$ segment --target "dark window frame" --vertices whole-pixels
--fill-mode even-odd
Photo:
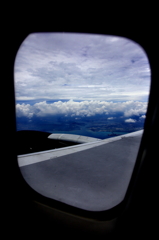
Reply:
[[[101,32],[101,34],[116,35],[128,38],[138,43],[143,47],[146,53],[149,60],[150,65],[152,74],[151,75],[151,84],[149,100],[147,112],[147,116],[144,127],[144,132],[136,162],[135,167],[128,189],[126,196],[122,203],[116,207],[112,209],[106,211],[100,212],[91,212],[74,208],[63,203],[60,203],[54,200],[44,197],[37,193],[28,186],[22,177],[18,166],[16,157],[16,153],[13,149],[12,155],[14,160],[11,164],[13,172],[16,177],[15,183],[16,185],[16,193],[19,197],[19,198],[24,200],[24,202],[30,202],[35,201],[48,206],[68,213],[87,218],[100,220],[100,221],[112,219],[116,217],[128,207],[132,201],[131,197],[133,194],[135,199],[137,193],[138,195],[139,193],[138,187],[141,181],[141,174],[145,178],[145,174],[144,170],[147,166],[147,160],[148,162],[151,155],[151,158],[156,157],[152,153],[152,149],[154,149],[154,138],[156,135],[155,129],[157,125],[157,117],[159,106],[157,92],[157,84],[155,80],[157,75],[156,66],[157,65],[154,61],[154,58],[150,38],[145,42],[146,33],[144,36],[128,33],[123,33],[116,31],[113,32],[106,32],[108,33]],[[14,51],[12,53],[12,61],[15,57],[17,51],[21,43],[29,33],[22,33],[15,43]],[[15,134],[15,110],[14,99],[11,106],[11,112],[13,116],[12,130],[11,132],[14,140]],[[13,100],[14,98],[14,80],[13,71],[9,71],[11,72],[10,77],[12,79],[11,88],[11,96]],[[94,33],[99,33],[98,31]]]

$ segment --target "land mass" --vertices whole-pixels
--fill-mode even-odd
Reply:
[[[60,115],[58,116],[36,117],[29,119],[25,117],[20,117],[16,119],[17,125],[17,131],[24,130],[33,130],[46,132],[53,133],[59,133],[76,134],[85,136],[101,138],[102,139],[120,135],[143,129],[144,125],[144,119],[139,116],[131,116],[131,119],[133,119],[133,122],[125,122],[129,118],[117,113],[113,115],[97,115],[89,117],[83,117],[75,116],[73,117]]]

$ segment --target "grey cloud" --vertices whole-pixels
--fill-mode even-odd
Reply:
[[[17,55],[15,63],[15,81],[16,95],[17,99],[55,98],[59,99],[63,97],[66,99],[70,99],[70,97],[62,86],[70,85],[68,92],[73,99],[96,99],[111,100],[116,99],[125,101],[126,100],[130,100],[133,94],[132,100],[142,100],[148,98],[150,81],[150,74],[148,61],[142,49],[135,43],[127,39],[109,36],[78,34],[37,34],[31,34],[22,44]],[[102,88],[111,89],[111,91],[101,92],[97,86],[91,89],[92,93],[87,89],[87,86],[93,84],[98,85]],[[81,84],[86,87],[79,94],[79,88]],[[123,92],[128,93],[125,95],[121,95],[121,88]],[[111,93],[115,93],[115,95],[111,95]],[[136,93],[136,97],[135,99],[134,93]]]

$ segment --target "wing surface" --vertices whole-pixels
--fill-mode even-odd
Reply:
[[[18,163],[22,174],[27,183],[36,191],[45,196],[78,208],[93,211],[100,211],[107,210],[119,204],[124,198],[131,178],[140,144],[143,130],[103,140],[96,139],[92,139],[86,143],[68,147],[35,153],[22,155],[18,155]],[[62,136],[66,138],[68,137],[70,142],[70,136]]]

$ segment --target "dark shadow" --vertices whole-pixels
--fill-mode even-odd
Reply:
[[[27,130],[23,130],[21,131],[17,131],[16,134],[16,149],[17,155],[26,154],[30,153],[44,151],[59,148],[68,147],[66,146],[71,146],[79,144],[80,143],[76,143],[67,141],[60,140],[48,139],[48,136],[52,133],[37,131]]]

